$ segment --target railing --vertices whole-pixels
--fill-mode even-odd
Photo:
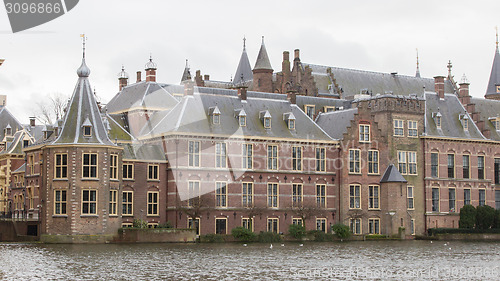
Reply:
[[[39,220],[39,216],[40,217],[38,212],[29,212],[26,210],[17,210],[13,211],[5,212],[0,212],[0,219],[19,220],[24,220],[22,221],[29,220]]]

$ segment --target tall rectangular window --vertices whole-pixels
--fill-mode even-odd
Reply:
[[[67,213],[67,191],[65,190],[55,190],[55,198],[54,202],[55,202],[54,210],[54,214],[57,215],[66,215]]]
[[[159,165],[155,164],[148,164],[148,180],[158,180],[159,178]]]
[[[351,218],[349,221],[349,223],[350,229],[353,234],[357,235],[361,234],[361,219],[359,218]]]
[[[134,165],[132,164],[123,164],[122,168],[123,172],[123,176],[122,176],[124,180],[127,180],[134,179]]]
[[[438,153],[431,153],[431,177],[436,178],[438,177]]]
[[[268,218],[267,223],[267,231],[270,232],[279,233],[279,219],[277,218]]]
[[[470,205],[471,203],[471,189],[464,189],[464,206],[466,205]]]
[[[82,208],[81,213],[84,215],[94,215],[96,214],[97,206],[97,191],[95,190],[82,190]]]
[[[317,207],[320,208],[326,208],[326,185],[324,184],[317,184],[316,187],[316,195]]]
[[[370,185],[369,188],[369,199],[368,204],[369,209],[379,209],[380,207],[380,201],[379,186],[375,185]]]
[[[55,154],[55,178],[58,179],[63,179],[67,178],[67,171],[68,165],[67,158],[67,154],[59,153],[60,154]]]
[[[297,171],[301,171],[302,169],[302,147],[298,146],[294,146],[293,148],[292,146],[292,170]]]
[[[411,219],[410,222],[410,233],[411,235],[415,235],[415,219]]]
[[[369,150],[368,153],[368,173],[371,174],[379,174],[379,154],[378,150]]]
[[[359,142],[370,142],[370,125],[359,125]]]
[[[227,207],[227,189],[226,182],[216,182],[216,191],[215,189],[216,197],[216,207]]]
[[[292,184],[292,206],[295,207],[302,207],[303,197],[303,185],[301,184]]]
[[[360,206],[361,197],[360,199],[360,185],[350,185],[350,194],[349,192],[350,203],[349,208],[352,209],[358,209],[362,208]]]
[[[155,191],[156,192],[148,192],[147,195],[147,215],[150,216],[155,216],[159,215],[159,192]]]
[[[407,165],[406,152],[404,151],[398,151],[398,169],[400,173],[404,175],[407,174]]]
[[[227,218],[216,218],[215,222],[216,228],[216,234],[227,234]]]
[[[189,181],[188,184],[188,205],[189,207],[193,207],[198,206],[198,205],[200,201],[200,182],[198,181]]]
[[[448,192],[449,194],[449,212],[455,212],[456,210],[456,190],[453,188],[449,188]]]
[[[82,171],[83,171],[82,177],[85,178],[97,178],[97,154],[95,153],[83,153],[83,167]]]
[[[498,210],[500,210],[500,190],[496,190],[495,193],[495,208]]]
[[[215,149],[216,151],[216,168],[226,168],[227,166],[227,156],[226,143],[216,143]]]
[[[253,231],[253,218],[242,218],[242,227],[249,230]]]
[[[123,191],[122,196],[122,215],[125,216],[132,216],[133,214],[133,191]]]
[[[407,153],[408,159],[408,174],[411,175],[416,175],[417,173],[417,159],[416,152],[411,152],[411,151]]]
[[[316,148],[316,171],[321,172],[325,172],[326,170],[326,149],[324,148]]]
[[[370,218],[368,221],[369,234],[380,234],[380,219],[378,218]]]
[[[327,219],[325,218],[317,218],[316,221],[316,230],[321,231],[326,233],[327,231]]]
[[[418,125],[417,121],[408,120],[408,137],[417,137],[418,135]]]
[[[110,179],[118,179],[118,155],[116,154],[111,154],[110,157]]]
[[[360,173],[360,150],[358,149],[349,149],[349,173]]]
[[[313,105],[305,105],[305,110],[307,115],[312,119],[314,118],[315,110],[315,106]]]
[[[117,215],[118,195],[118,191],[116,190],[110,190],[109,193],[109,215]]]
[[[188,218],[188,229],[195,229],[195,231],[197,235],[200,235],[200,218],[194,218],[196,219],[190,218]]]
[[[478,156],[478,179],[483,179],[485,178],[484,169],[484,156]]]
[[[244,169],[253,169],[253,145],[251,144],[243,144],[243,163],[242,165]]]
[[[273,208],[277,208],[278,206],[278,184],[276,183],[268,183],[268,189],[267,196],[268,202],[267,206]]]
[[[198,141],[189,141],[188,146],[188,163],[189,167],[199,167],[200,165],[200,142]]]
[[[292,224],[295,225],[299,225],[303,226],[303,222],[302,218],[292,218]]]
[[[253,207],[253,183],[249,182],[245,182],[243,183],[242,184],[242,203],[243,207]]]
[[[276,145],[268,145],[267,148],[267,168],[270,170],[278,170],[278,146]]]
[[[404,124],[403,120],[396,120],[398,119],[394,120],[394,136],[404,136]]]
[[[453,154],[448,154],[447,157],[447,164],[448,178],[454,178],[455,176],[455,155]]]
[[[439,212],[439,188],[432,188],[432,211],[435,212]]]
[[[494,161],[494,183],[498,185],[499,183],[500,185],[500,160],[499,158],[495,158]]]
[[[408,186],[407,189],[407,208],[410,209],[414,209],[414,187],[410,186]]]
[[[486,198],[486,190],[484,189],[479,189],[479,206],[485,206]]]
[[[470,156],[468,155],[463,155],[463,178],[465,179],[469,179],[470,177]]]

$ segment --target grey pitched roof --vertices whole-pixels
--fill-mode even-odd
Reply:
[[[56,139],[52,144],[88,144],[113,145],[113,143],[109,140],[106,129],[103,123],[100,112],[89,82],[88,77],[90,73],[90,69],[85,65],[85,58],[82,59],[82,64],[77,71],[79,78],[76,86],[63,119],[63,124],[59,134]],[[82,131],[82,127],[87,120],[91,125],[91,136],[84,137]]]
[[[23,172],[24,174],[26,167],[26,163],[23,163],[21,166],[11,173],[19,173]]]
[[[181,82],[185,81],[190,80],[192,79],[190,71],[190,68],[188,66],[188,61],[186,58],[186,64],[181,80]]]
[[[382,177],[380,181],[380,183],[397,182],[402,182],[406,183],[407,181],[401,174],[398,170],[394,165],[395,164],[389,164],[387,168]]]
[[[22,129],[16,132],[15,132],[10,141],[6,142],[6,146],[4,150],[1,153],[23,154],[23,149],[24,141],[25,139],[30,141],[30,144],[34,142],[35,140],[26,130]]]
[[[343,139],[343,135],[347,132],[347,128],[351,126],[351,120],[354,120],[354,115],[358,113],[358,108],[350,108],[352,109],[341,110],[333,112],[325,113],[321,113],[317,118],[316,122],[325,132],[329,134],[329,136],[335,139]]]
[[[246,47],[244,46],[243,50],[235,75],[233,79],[233,83],[234,85],[238,85],[243,84],[249,81],[253,80],[253,75],[252,71],[248,57],[246,50]]]
[[[489,130],[490,132],[490,139],[500,141],[500,132],[496,130],[496,129],[490,119],[491,118],[495,118],[500,117],[500,101],[481,98],[471,98],[471,103],[475,103],[475,110],[480,113],[479,116],[480,120],[484,122],[484,129]]]
[[[161,145],[157,145],[141,144],[137,143],[135,144],[122,144],[119,146],[123,147],[123,158],[126,162],[126,160],[163,161],[167,160],[166,159],[165,154]]]
[[[21,130],[23,127],[21,123],[15,118],[5,106],[1,106],[0,109],[0,141],[4,139],[5,137],[5,130],[10,124],[12,135],[17,131]]]
[[[266,70],[273,70],[266,50],[264,42],[264,38],[262,38],[262,42],[261,47],[258,54],[256,62],[254,68],[254,70],[261,70],[259,69]]]
[[[445,94],[444,99],[440,99],[436,93],[430,92],[425,92],[425,104],[426,108],[425,117],[425,134],[431,136],[472,139],[484,139],[484,137],[479,130],[455,94]],[[461,120],[461,116],[466,116],[469,118],[468,125],[468,130],[464,130]],[[435,116],[432,116],[439,113],[441,114],[441,129],[437,128]]]
[[[495,53],[492,67],[486,93],[485,96],[494,95],[500,95],[496,90],[496,86],[500,84],[500,55],[499,50],[497,45],[497,47],[495,51]]]
[[[389,73],[374,72],[350,69],[317,65],[312,64],[302,63],[305,66],[309,66],[312,70],[312,74],[314,78],[320,94],[338,93],[329,91],[328,88],[333,82],[327,71],[330,67],[333,76],[336,82],[343,91],[342,97],[347,98],[359,94],[363,90],[371,91],[374,95],[378,93],[383,94],[389,91],[399,95],[422,94],[424,85],[427,90],[434,90],[434,79],[430,78],[423,78],[412,76],[399,75],[399,74],[394,75]],[[449,80],[445,80],[445,93],[454,93],[453,86]]]

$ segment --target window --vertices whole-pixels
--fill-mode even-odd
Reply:
[[[350,185],[350,194],[349,196],[350,200],[350,204],[349,208],[352,209],[360,209],[360,185]]]
[[[159,165],[155,164],[148,164],[148,180],[158,180],[159,178]]]
[[[147,228],[158,228],[159,223],[158,225],[158,223],[148,223],[147,226]]]
[[[326,233],[327,231],[327,219],[325,218],[317,218],[316,221],[316,230],[318,230]]]
[[[30,210],[34,209],[34,199],[33,188],[27,188],[28,202],[28,207]]]
[[[295,130],[295,119],[289,119],[288,122],[288,128],[291,130]]]
[[[438,153],[431,153],[431,177],[437,178],[438,176]]]
[[[97,191],[95,190],[82,190],[82,209],[81,213],[84,215],[94,215],[96,214],[97,206]]]
[[[495,208],[498,210],[500,210],[500,190],[496,190],[495,193]]]
[[[270,232],[279,233],[279,219],[277,218],[268,218],[267,221],[267,231]]]
[[[118,179],[118,155],[116,154],[111,154],[110,157],[110,179]]]
[[[109,215],[117,215],[118,191],[116,190],[110,190],[109,193]]]
[[[368,208],[371,209],[379,209],[380,207],[380,199],[379,186],[374,185],[370,185],[369,188],[369,197]]]
[[[249,230],[253,231],[253,218],[242,218],[242,227]]]
[[[316,187],[316,195],[317,207],[320,208],[326,208],[326,185],[324,184],[317,184]]]
[[[67,213],[67,191],[65,190],[55,190],[55,198],[54,202],[55,202],[54,210],[54,214],[57,215],[66,215]]]
[[[415,219],[411,219],[410,222],[410,233],[411,235],[415,235]]]
[[[226,143],[216,143],[215,151],[216,153],[216,168],[226,168],[227,164],[227,154]]]
[[[292,184],[292,206],[295,207],[302,207],[303,197],[303,185],[301,184]]]
[[[408,137],[418,137],[418,125],[417,121],[413,121],[409,120],[408,123]]]
[[[485,206],[486,196],[486,190],[484,189],[479,189],[479,206]]]
[[[404,124],[403,120],[396,120],[398,119],[394,120],[394,136],[404,136]]]
[[[271,127],[271,118],[269,117],[265,117],[264,120],[264,128],[266,129],[270,129]]]
[[[398,151],[398,168],[400,173],[404,175],[407,174],[407,167],[406,152],[402,151]]]
[[[407,208],[410,209],[414,209],[414,187],[410,186],[408,186],[407,189]]]
[[[360,150],[358,149],[349,149],[349,173],[360,173]]]
[[[121,227],[124,228],[132,228],[133,227],[133,223],[122,223]]]
[[[380,234],[380,219],[378,218],[370,218],[368,221],[369,234]]]
[[[239,123],[240,127],[245,127],[246,125],[246,116],[239,116]]]
[[[302,169],[302,147],[297,146],[293,146],[295,147],[292,147],[292,170],[297,171],[301,171]]]
[[[439,212],[439,188],[432,188],[432,211],[435,212]]]
[[[267,194],[268,200],[268,207],[277,208],[278,206],[278,184],[276,183],[268,183],[268,190]]]
[[[196,219],[190,218],[188,218],[188,229],[195,229],[197,235],[200,235],[200,218],[194,218]]]
[[[220,124],[220,114],[215,114],[214,112],[213,117],[213,124]]]
[[[295,225],[299,225],[303,226],[303,222],[302,218],[292,218],[292,224]]]
[[[216,229],[215,229],[216,234],[227,234],[227,218],[216,218],[215,223]]]
[[[330,112],[334,112],[335,110],[335,106],[324,106],[324,112],[326,113]]]
[[[86,137],[90,137],[91,135],[91,126],[83,126],[83,136]]]
[[[188,184],[188,206],[191,207],[197,206],[199,204],[200,196],[200,182],[198,181],[189,181]]]
[[[453,154],[448,154],[447,157],[448,165],[447,163],[448,173],[448,178],[454,178],[455,176],[455,155]]]
[[[253,145],[251,144],[243,144],[243,168],[250,169],[254,168],[253,167]]]
[[[321,172],[325,172],[326,170],[326,149],[324,148],[316,148],[316,171]]]
[[[436,123],[437,129],[441,129],[441,116],[436,116]]]
[[[359,125],[359,142],[370,142],[370,125]]]
[[[226,182],[216,182],[216,188],[215,192],[216,196],[216,207],[227,207],[227,189]]]
[[[153,192],[148,192],[147,195],[147,215],[150,216],[155,216],[159,215],[159,192],[155,191]]]
[[[359,218],[351,218],[349,222],[351,232],[356,235],[362,234],[361,233],[361,219]]]
[[[278,146],[276,145],[268,145],[267,148],[267,168],[270,170],[278,170]]]
[[[499,158],[495,158],[494,161],[494,183],[498,185],[499,183],[500,185],[500,160]]]
[[[464,189],[464,206],[466,205],[470,205],[471,203],[471,189]]]
[[[242,184],[242,203],[243,207],[253,207],[253,183],[249,182],[245,182],[243,183]]]
[[[122,168],[123,172],[123,179],[133,179],[134,177],[134,165],[132,164],[123,164]]]
[[[449,212],[455,212],[456,208],[456,203],[455,205],[456,197],[456,190],[453,188],[449,188],[448,192],[449,204]]]
[[[55,154],[55,178],[58,179],[63,179],[67,178],[67,173],[68,165],[67,158],[67,154],[63,154],[59,153],[57,154]]]
[[[462,123],[464,131],[468,131],[468,119],[467,117],[462,119]]]
[[[97,178],[97,154],[95,153],[84,153],[83,156],[83,173],[82,177],[85,178]]]
[[[371,174],[379,174],[379,154],[378,150],[369,150],[368,153],[368,173]]]
[[[315,110],[315,105],[305,105],[305,109],[306,115],[310,117],[312,119],[314,118]]]
[[[29,171],[30,169],[30,174],[33,175],[35,174],[35,170],[34,155],[30,155],[28,159],[28,166],[30,167]]]
[[[133,214],[133,191],[123,191],[122,196],[122,215],[125,216],[132,216]]]
[[[484,179],[485,175],[484,177],[484,156],[478,156],[478,179]]]
[[[495,130],[499,131],[500,129],[500,120],[496,119],[494,119],[491,121],[493,125],[495,128]]]
[[[189,167],[199,167],[200,165],[200,142],[198,141],[189,141],[188,146],[188,163]]]
[[[408,160],[408,174],[411,175],[416,175],[417,173],[417,161],[416,152],[407,152]]]
[[[470,156],[468,155],[463,155],[463,178],[466,179],[470,178]]]

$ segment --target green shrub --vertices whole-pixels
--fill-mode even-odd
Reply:
[[[495,223],[494,228],[500,228],[500,210],[496,210]]]
[[[289,227],[289,235],[296,239],[302,239],[306,234],[306,230],[304,226],[300,224],[291,224]]]
[[[430,228],[432,229],[428,229],[428,234],[429,236],[433,236],[439,234],[480,234],[485,233],[500,234],[500,230],[499,228],[493,229],[477,229],[457,228]]]
[[[343,224],[339,223],[336,224],[331,227],[336,237],[341,239],[345,239],[350,237],[352,233],[351,232],[349,227]]]
[[[494,227],[496,210],[490,206],[487,205],[483,206],[478,206],[476,209],[476,228],[479,229],[489,229],[493,227]]]
[[[148,228],[148,222],[140,219],[134,219],[133,223],[133,227],[136,228]]]
[[[309,233],[307,234],[312,236],[314,241],[318,242],[333,241],[334,239],[334,235],[332,234],[328,234],[323,231],[319,230],[312,230],[308,232]]]
[[[165,222],[167,223],[160,224],[156,227],[158,228],[173,228],[172,223],[171,225],[170,221]]]
[[[471,205],[466,205],[460,209],[460,211],[459,228],[463,228],[470,229],[474,228],[474,226],[476,222],[476,209]]]
[[[242,227],[235,227],[237,228],[233,228],[231,231],[232,236],[240,241],[245,242],[250,242],[255,240],[256,236],[256,234],[250,230],[246,228]]]
[[[279,242],[282,240],[280,235],[278,233],[270,232],[260,232],[258,236],[258,240],[259,242],[270,243],[275,242]]]
[[[218,234],[205,234],[207,235],[203,235],[200,237],[200,241],[204,243],[220,243],[225,242],[224,238],[222,235]]]

